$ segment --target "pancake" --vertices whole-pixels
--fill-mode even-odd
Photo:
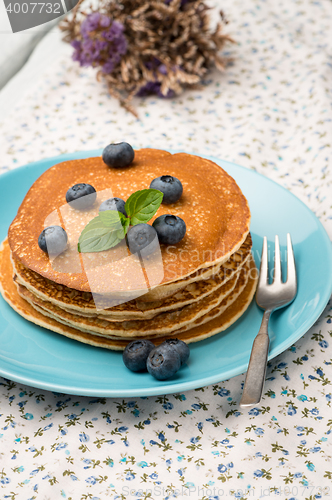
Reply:
[[[158,286],[150,290],[139,298],[139,302],[147,302],[151,301],[162,300],[176,293],[187,285],[203,279],[208,279],[212,276],[215,276],[220,270],[222,265],[226,269],[235,270],[246,262],[250,254],[252,246],[252,240],[251,235],[249,232],[244,242],[238,250],[232,254],[228,260],[220,265],[220,263],[207,268],[200,269],[188,276],[174,282],[165,284],[161,286]]]
[[[16,312],[29,321],[39,326],[57,333],[74,340],[85,343],[91,346],[104,348],[119,351],[123,350],[129,341],[118,339],[114,340],[107,338],[83,332],[63,324],[49,317],[45,316],[32,307],[29,303],[20,296],[12,279],[13,269],[11,264],[9,248],[2,245],[0,249],[0,291],[4,298],[8,303]],[[199,326],[177,334],[177,338],[189,343],[196,342],[208,338],[221,332],[228,328],[242,316],[252,301],[257,285],[257,273],[250,273],[248,282],[246,286],[235,302],[229,307],[219,316]],[[165,336],[154,340],[154,343],[158,345],[169,337]]]
[[[136,340],[141,337],[137,331],[130,334],[120,335],[110,333],[105,329],[105,333],[96,330],[95,323],[90,321],[88,325],[78,321],[76,317],[56,313],[43,301],[35,300],[31,293],[19,285],[18,288],[18,293],[38,311],[45,315],[58,321],[64,324],[78,329],[81,331],[113,339],[124,338],[128,341]],[[227,308],[231,306],[244,289],[248,280],[241,279],[227,296],[221,300],[218,306],[214,307],[208,312],[200,316],[193,321],[187,322],[182,327],[180,323],[174,330],[167,332],[168,337],[174,336],[187,330],[201,325],[223,313]],[[144,339],[154,340],[164,336],[166,332],[152,332],[144,335]]]
[[[248,279],[249,271],[249,266],[245,265],[238,275],[230,280],[219,289],[199,301],[170,312],[161,313],[149,320],[109,321],[95,317],[84,317],[69,313],[49,302],[40,300],[19,284],[19,293],[34,306],[36,305],[43,310],[59,321],[64,321],[71,326],[84,331],[105,336],[113,336],[124,338],[144,338],[152,336],[168,334],[188,325],[211,310],[219,305],[234,289],[238,281],[243,289]]]
[[[250,232],[245,242],[240,248],[224,265],[218,266],[218,271],[214,274],[215,267],[203,270],[197,273],[200,279],[193,275],[183,280],[188,283],[185,287],[163,300],[147,302],[140,299],[133,300],[116,306],[110,309],[106,309],[100,312],[96,310],[92,294],[88,292],[81,292],[50,281],[37,273],[28,269],[15,259],[13,261],[16,282],[25,287],[34,295],[43,300],[48,301],[70,313],[86,316],[97,316],[102,319],[108,320],[149,319],[163,312],[174,310],[202,299],[220,287],[235,275],[246,262],[250,256],[251,240]]]
[[[161,245],[161,254],[164,274],[156,284],[161,285],[178,281],[201,269],[224,263],[240,248],[249,233],[250,213],[247,201],[235,181],[221,167],[209,160],[185,153],[171,154],[164,151],[152,149],[135,150],[135,160],[129,167],[113,169],[106,166],[100,157],[67,161],[53,166],[38,178],[27,193],[8,232],[9,244],[14,257],[26,267],[54,282],[82,292],[91,292],[87,274],[87,264],[92,268],[103,265],[106,259],[113,262],[126,257],[126,249],[120,245],[108,251],[82,255],[77,253],[77,239],[82,228],[97,212],[103,196],[110,198],[110,188],[113,196],[126,199],[135,191],[148,188],[153,179],[162,175],[172,175],[182,180],[183,194],[179,201],[171,205],[161,205],[151,222],[158,216],[168,213],[180,216],[187,224],[186,236],[177,245],[169,246]],[[52,263],[38,245],[38,236],[49,223],[63,225],[69,236],[69,248]],[[98,192],[96,206],[88,211],[76,211],[66,204],[65,197],[68,188],[79,182],[91,183]],[[140,281],[141,266],[130,273],[131,289],[145,293],[147,284]],[[116,283],[123,291],[127,291],[126,265],[122,274],[117,275]]]

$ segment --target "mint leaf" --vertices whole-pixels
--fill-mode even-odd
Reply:
[[[135,225],[141,223],[147,223],[151,219],[158,209],[161,203],[163,198],[163,194],[161,191],[154,189],[145,189],[137,191],[131,195],[128,199],[125,204],[125,210],[130,220],[131,225]]]
[[[109,227],[118,225],[118,227],[122,227],[120,226],[123,225],[126,218],[122,213],[115,210],[105,210],[107,211],[103,211],[99,212],[99,216],[104,225]]]
[[[79,238],[77,250],[82,253],[97,252],[107,250],[117,245],[125,236],[130,225],[135,225],[141,223],[147,223],[154,215],[162,202],[163,194],[161,191],[153,189],[145,189],[136,192],[131,195],[126,202],[125,207],[128,217],[126,217],[120,212],[113,210],[100,211],[98,216],[91,220],[83,230]]]
[[[120,218],[119,213],[115,211],[100,212],[98,216],[91,220],[83,230],[79,238],[78,245],[78,251],[82,253],[97,252],[107,250],[115,246],[124,238],[129,226],[129,220],[122,213]],[[101,216],[101,214],[105,214],[107,212],[114,212],[111,214]]]

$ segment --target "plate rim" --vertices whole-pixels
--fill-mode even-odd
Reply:
[[[60,393],[84,396],[107,397],[145,397],[171,393],[175,394],[181,391],[186,391],[207,386],[214,383],[220,383],[245,372],[249,363],[223,371],[222,377],[215,374],[204,378],[186,381],[175,381],[145,388],[132,388],[116,390],[93,389],[89,388],[85,389],[49,382],[41,382],[32,377],[16,375],[0,367],[0,376],[33,387]],[[277,182],[256,171],[212,155],[199,154],[186,152],[216,162],[222,162],[221,169],[226,164],[261,178],[282,190],[304,208],[310,217],[312,217],[318,226],[320,235],[323,239],[327,253],[329,265],[332,271],[332,244],[323,224],[309,207],[293,193]],[[319,307],[315,310],[315,314],[308,318],[301,326],[302,335],[292,335],[279,344],[269,352],[268,360],[273,359],[302,337],[313,325],[321,315],[327,305],[332,293],[332,272],[331,278],[325,289],[325,293],[320,299]],[[84,151],[78,151],[45,158],[3,172],[0,176],[0,183],[3,178],[17,174],[22,169],[33,169],[46,163],[54,162],[55,164],[74,159],[78,159],[101,155],[102,148]],[[173,154],[184,152],[181,150],[166,149]],[[49,164],[45,170],[51,167]],[[0,300],[4,301],[2,295]]]

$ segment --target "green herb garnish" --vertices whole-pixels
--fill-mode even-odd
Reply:
[[[96,252],[107,250],[115,246],[124,239],[130,225],[134,225],[142,223],[147,223],[154,215],[158,209],[163,199],[163,193],[155,189],[145,189],[134,192],[128,199],[125,204],[125,209],[128,217],[126,217],[120,212],[112,210],[101,211],[96,217],[89,222],[80,235],[78,242],[78,249],[79,253]]]

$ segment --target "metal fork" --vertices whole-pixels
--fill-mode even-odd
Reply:
[[[265,378],[269,347],[268,324],[272,312],[288,305],[294,300],[297,292],[297,283],[295,261],[290,234],[288,232],[287,237],[287,281],[282,283],[279,237],[275,236],[274,276],[272,284],[269,285],[267,238],[264,236],[261,259],[260,272],[256,296],[256,301],[259,307],[263,309],[264,313],[260,329],[253,343],[250,359],[242,396],[240,403],[240,407],[246,407],[258,404],[261,399]]]

